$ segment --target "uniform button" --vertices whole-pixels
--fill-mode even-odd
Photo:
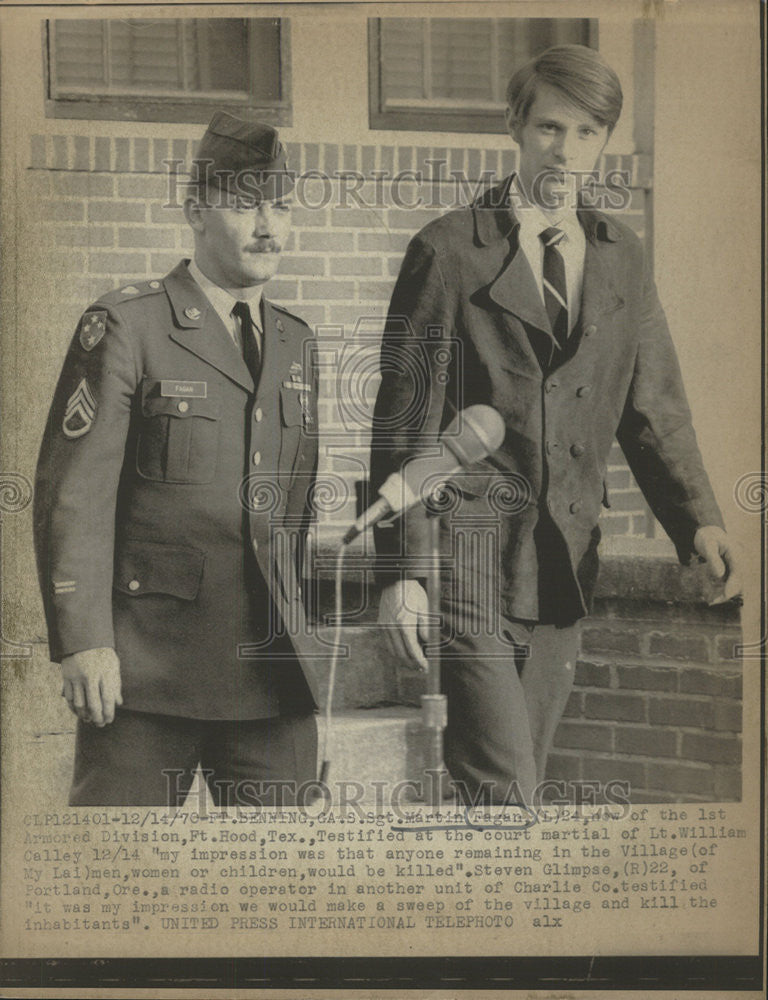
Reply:
[[[187,412],[189,408],[189,404],[186,400],[182,400],[178,402],[177,407],[178,410],[183,413]]]
[[[578,513],[582,506],[581,501],[576,500],[570,503],[569,508],[571,514],[575,514]]]
[[[140,587],[140,582],[136,579],[132,579],[128,584],[128,589],[131,591],[137,591]]]
[[[571,445],[570,450],[571,455],[576,458],[580,457],[584,452],[584,446],[580,443],[575,443]]]
[[[257,408],[254,413],[254,418],[257,422],[261,421],[263,417],[263,413],[261,408]]]
[[[550,454],[558,448],[558,443],[555,441],[546,441],[546,450],[547,454]]]
[[[261,455],[258,451],[253,454],[252,459],[253,464],[257,466],[261,463]]]
[[[252,538],[252,544],[253,550],[255,553],[258,549],[258,542],[256,538]]]
[[[549,511],[551,512],[553,508],[553,503],[551,499],[547,499],[547,500],[546,504]]]
[[[578,387],[576,391],[577,396],[582,397],[586,397],[590,395],[592,389],[592,385],[586,384]]]
[[[554,379],[549,379],[545,385],[545,392],[549,393],[559,386],[558,380]]]
[[[592,337],[597,331],[597,327],[593,324],[589,324],[585,329],[583,334],[587,337]]]

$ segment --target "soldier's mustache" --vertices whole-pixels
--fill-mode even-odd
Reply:
[[[272,252],[277,253],[281,252],[282,248],[281,244],[276,240],[272,238],[265,239],[261,239],[247,246],[246,250],[250,252],[261,252],[268,253]]]

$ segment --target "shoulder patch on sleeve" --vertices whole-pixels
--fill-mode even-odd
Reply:
[[[62,431],[67,438],[74,439],[81,437],[91,429],[96,416],[97,404],[86,378],[82,378],[67,402],[62,425]]]
[[[106,323],[108,314],[106,310],[94,309],[86,312],[81,319],[79,333],[79,341],[84,350],[91,351],[101,340],[106,332]]]

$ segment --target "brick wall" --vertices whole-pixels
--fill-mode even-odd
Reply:
[[[421,226],[450,207],[469,202],[480,181],[504,176],[516,166],[515,150],[379,145],[304,144],[289,144],[289,163],[300,177],[292,236],[277,278],[269,284],[268,297],[298,313],[316,328],[321,347],[325,347],[326,372],[321,385],[321,471],[340,477],[347,499],[319,516],[320,545],[331,544],[354,514],[353,481],[365,476],[369,420],[377,388],[376,355],[381,326],[393,284],[408,240]],[[193,156],[195,143],[184,139],[150,139],[59,134],[31,136],[25,182],[31,252],[50,280],[33,291],[33,342],[49,360],[48,380],[52,383],[74,326],[84,307],[103,292],[118,285],[164,274],[192,249],[190,235],[180,210],[185,174],[169,177],[169,159],[180,172]],[[616,445],[607,471],[612,507],[603,513],[603,535],[635,539],[653,534],[653,519]],[[641,236],[645,233],[648,163],[642,156],[607,156],[603,168],[628,172],[632,202],[622,216]],[[359,373],[347,384],[338,385],[338,351]],[[338,400],[356,399],[341,412]]]
[[[592,616],[584,620],[573,692],[556,733],[546,778],[554,782],[627,782],[631,802],[738,801],[741,797],[742,668],[740,615],[734,606],[707,607],[707,578],[703,567],[683,568],[670,558],[605,557]],[[345,626],[343,641],[350,651],[341,661],[334,704],[337,711],[380,709],[393,706],[418,706],[426,687],[424,677],[396,664],[380,630],[374,626],[378,595],[361,558],[357,574],[348,574],[343,607],[362,609],[354,625]],[[333,611],[331,563],[327,560],[321,582],[317,620],[326,622]],[[562,792],[550,787],[547,798],[576,794],[568,785]],[[326,625],[325,638],[331,643],[331,631]],[[602,792],[597,792],[595,801],[603,802]]]
[[[729,801],[741,798],[742,663],[738,648],[742,640],[737,611],[733,607],[707,608],[695,586],[702,576],[661,560],[608,560],[598,591],[593,614],[584,624],[574,690],[555,738],[555,752],[550,761],[550,776],[558,779],[621,780],[630,783],[632,801]],[[630,580],[643,583],[633,591]]]

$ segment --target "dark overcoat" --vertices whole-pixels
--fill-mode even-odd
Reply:
[[[274,670],[289,678],[295,705],[311,709],[316,703],[311,661],[301,655],[306,626],[297,570],[310,513],[309,498],[317,461],[316,375],[310,327],[291,314],[264,300],[263,365],[255,395],[252,376],[224,324],[182,262],[165,279],[129,285],[103,296],[84,313],[67,354],[42,442],[35,494],[36,549],[52,659],[96,647],[114,647],[120,657],[125,708],[195,718],[254,718],[273,713],[264,704],[264,670]]]
[[[462,515],[495,516],[498,530],[492,561],[504,614],[536,621],[540,612],[536,527],[547,513],[564,543],[563,578],[549,582],[573,603],[563,617],[579,618],[589,610],[597,570],[598,520],[602,502],[608,504],[606,469],[612,442],[617,438],[645,498],[686,563],[692,558],[694,533],[703,524],[723,525],[696,441],[676,354],[640,241],[624,223],[595,210],[578,211],[586,237],[582,303],[578,321],[563,355],[557,353],[545,308],[528,261],[518,246],[519,223],[509,202],[509,178],[468,207],[454,210],[427,225],[409,244],[392,297],[382,349],[382,379],[375,408],[371,467],[373,487],[430,443],[464,406],[487,403],[502,415],[506,430],[502,447],[455,479],[463,502]],[[377,543],[382,554],[409,556],[415,569],[427,550],[427,529],[421,506],[410,513],[404,531],[382,530]],[[455,537],[447,546],[455,557]]]

